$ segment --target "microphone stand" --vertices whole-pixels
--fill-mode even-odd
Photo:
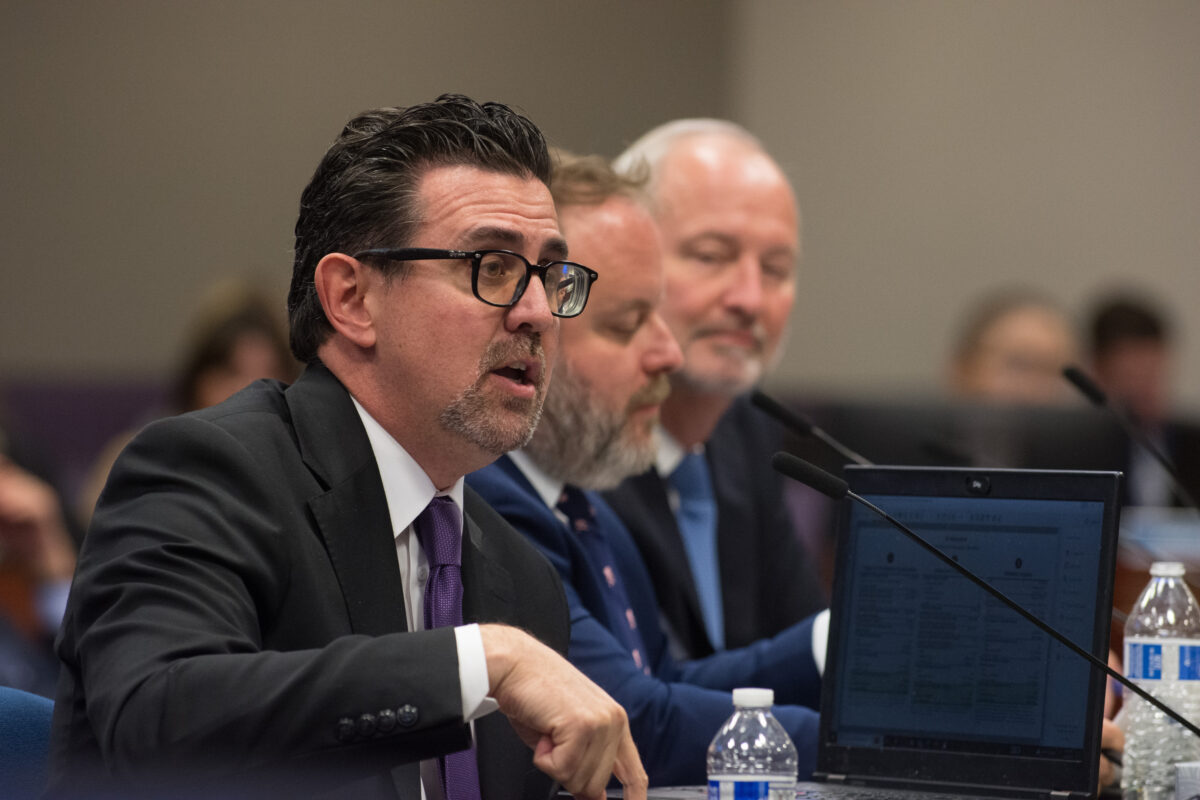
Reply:
[[[755,390],[751,396],[751,402],[759,409],[794,432],[802,436],[813,436],[828,446],[848,461],[865,466],[871,466],[872,462],[843,444],[819,426],[808,416],[787,407],[759,390]]]
[[[1111,404],[1103,390],[1078,367],[1070,365],[1063,368],[1062,373],[1065,379],[1090,401],[1115,417],[1126,433],[1137,445],[1150,454],[1167,473],[1179,498],[1190,508],[1200,510],[1200,506],[1185,486],[1172,462],[1139,427],[1137,427],[1127,414],[1123,413]]]

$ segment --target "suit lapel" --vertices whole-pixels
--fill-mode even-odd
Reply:
[[[495,530],[490,537],[472,515],[472,508],[485,502],[468,486],[464,492],[464,533],[462,560],[464,592],[463,605],[464,622],[520,624],[517,611],[518,601],[514,579],[495,549],[501,545]],[[487,800],[517,800],[529,796],[524,788],[527,781],[541,788],[540,794],[545,794],[544,781],[529,765],[529,749],[516,735],[506,717],[499,713],[492,713],[476,720],[477,760],[483,797]]]
[[[407,630],[403,593],[391,525],[379,472],[362,423],[344,387],[322,366],[312,366],[286,393],[303,459],[327,490],[309,499],[309,506],[324,541],[340,585],[354,633],[378,635]]]
[[[516,596],[512,576],[491,553],[491,548],[496,545],[487,539],[468,511],[464,516],[464,537],[462,555],[463,583],[464,587],[463,610],[464,622],[503,622],[511,620],[510,610],[514,608]],[[468,499],[463,503],[469,508],[473,501]],[[468,496],[474,493],[469,488],[465,490]]]
[[[656,546],[665,551],[659,565],[673,574],[673,580],[669,583],[679,586],[690,618],[692,636],[707,644],[708,639],[698,596],[678,521],[669,505],[667,480],[659,475],[656,469],[652,468],[647,472],[635,477],[630,481],[639,495],[644,498],[652,524],[646,532],[656,540]]]

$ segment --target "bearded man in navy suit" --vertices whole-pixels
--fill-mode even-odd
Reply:
[[[658,311],[664,289],[657,229],[638,197],[636,184],[619,178],[601,159],[564,157],[551,182],[564,233],[578,258],[594,258],[602,274],[584,318],[563,321],[559,359],[540,423],[527,447],[468,477],[468,484],[549,557],[564,581],[571,612],[570,659],[625,707],[639,751],[653,785],[703,783],[706,746],[732,709],[731,690],[739,686],[770,686],[780,704],[775,713],[798,744],[801,776],[814,767],[820,685],[812,618],[790,627],[773,638],[697,660],[675,660],[658,620],[658,604],[651,578],[626,527],[594,490],[612,486],[628,475],[645,469],[655,456],[654,433],[659,409],[669,389],[667,375],[682,362],[679,347]]]

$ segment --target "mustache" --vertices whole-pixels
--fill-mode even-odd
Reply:
[[[693,332],[692,338],[698,338],[711,335],[729,333],[739,333],[746,332],[750,333],[759,349],[764,347],[767,337],[766,328],[761,321],[754,319],[747,319],[743,321],[735,320],[723,322],[718,322],[697,327]]]
[[[546,371],[545,366],[546,360],[540,332],[519,332],[506,341],[491,342],[481,358],[480,371],[481,377],[513,360],[522,359],[530,356],[537,360],[540,366],[537,378],[537,385],[544,383]]]
[[[669,380],[665,374],[659,374],[652,379],[650,383],[638,390],[630,399],[628,406],[631,410],[642,406],[662,404],[671,392]]]

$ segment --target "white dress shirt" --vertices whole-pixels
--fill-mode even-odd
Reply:
[[[435,496],[441,494],[452,499],[461,519],[463,512],[463,480],[461,476],[446,492],[439,492],[425,472],[407,452],[355,399],[351,398],[365,428],[381,477],[396,545],[398,564],[403,586],[407,624],[410,631],[424,630],[424,594],[429,575],[428,561],[413,528],[413,523]],[[478,624],[455,627],[460,684],[464,721],[469,722],[497,709],[497,702],[487,696],[489,685],[484,648]],[[429,800],[444,800],[436,758],[421,762],[423,796]]]

